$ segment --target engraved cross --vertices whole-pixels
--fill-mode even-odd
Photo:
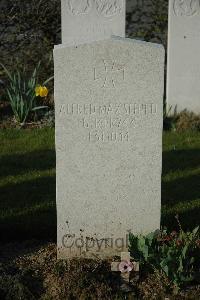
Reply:
[[[101,66],[100,64],[99,66],[94,68],[94,80],[100,82],[102,88],[115,88],[118,84],[122,83],[125,79],[125,69],[123,65],[116,64],[116,62],[103,60],[103,65]]]

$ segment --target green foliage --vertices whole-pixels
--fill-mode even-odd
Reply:
[[[176,130],[179,131],[189,130],[200,131],[200,114],[197,114],[193,112],[186,110],[184,110],[177,115],[176,116]]]
[[[156,231],[145,236],[141,235],[138,236],[130,235],[130,249],[131,253],[135,260],[139,261],[143,268],[152,269],[152,270],[156,269],[165,273],[168,278],[172,281],[175,286],[179,287],[187,283],[195,280],[197,272],[200,272],[200,249],[199,230],[199,226],[192,231],[185,232],[180,228],[179,233],[175,232],[168,234],[167,230]]]
[[[200,131],[200,114],[197,114],[193,112],[186,110],[184,110],[178,113],[177,110],[177,106],[172,112],[172,107],[171,105],[168,109],[166,102],[164,103],[163,112],[163,124],[164,130],[182,131],[187,130]]]
[[[48,2],[44,0],[33,0],[29,1],[15,0],[16,1],[9,0],[1,2],[0,18],[1,22],[0,31],[0,37],[1,43],[0,47],[1,55],[1,62],[10,69],[17,69],[22,71],[24,63],[31,70],[35,67],[38,61],[42,58],[43,62],[43,66],[40,72],[41,80],[43,81],[53,73],[53,67],[52,52],[54,45],[61,43],[61,7],[60,9],[61,1],[59,0],[49,0]],[[0,75],[1,79],[5,79],[4,77],[5,73],[0,71]]]
[[[37,106],[37,102],[35,93],[35,89],[38,82],[38,70],[40,66],[40,62],[34,70],[30,78],[27,78],[26,74],[18,71],[12,75],[4,65],[0,64],[3,68],[9,80],[8,87],[6,90],[9,101],[16,120],[18,122],[21,124],[25,123],[31,112],[37,111],[37,110],[46,108],[48,106]],[[51,78],[44,83],[47,83]]]
[[[167,32],[168,26],[167,28],[168,18],[168,0],[151,0],[146,4],[143,0],[135,2],[134,8],[132,12],[127,14],[127,31],[130,37],[142,39],[146,41],[161,43],[166,47],[167,45]]]
[[[56,239],[56,183],[55,168],[56,164],[55,157],[55,140],[54,129],[50,128],[41,128],[43,129],[21,130],[16,129],[4,130],[0,130],[0,200],[0,231],[1,241],[9,242],[15,240],[28,240],[35,239],[47,241]]]

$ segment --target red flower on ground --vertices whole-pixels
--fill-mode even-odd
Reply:
[[[178,246],[182,246],[183,245],[183,241],[179,239],[176,241],[176,245]]]
[[[172,237],[167,235],[167,237],[166,235],[163,239],[163,242],[168,242],[172,240]]]
[[[197,240],[196,243],[197,246],[200,247],[200,240]]]
[[[119,271],[122,273],[127,273],[132,271],[133,269],[133,264],[131,262],[127,261],[122,261],[119,265]]]

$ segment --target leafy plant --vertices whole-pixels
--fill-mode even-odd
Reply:
[[[145,236],[142,235],[136,236],[132,234],[130,236],[130,251],[135,260],[140,262],[141,267],[151,269],[153,270],[156,269],[165,273],[168,278],[172,281],[175,286],[179,287],[184,284],[190,282],[194,281],[196,278],[196,274],[200,272],[200,248],[199,231],[199,227],[195,228],[192,232],[184,232],[180,226],[180,230],[177,234],[175,231],[169,234],[166,230],[156,231]]]
[[[164,103],[163,112],[163,124],[164,130],[168,130],[179,131],[189,130],[200,131],[200,114],[197,114],[193,112],[186,110],[186,109],[178,113],[177,111],[177,107],[175,107],[174,111],[172,111],[172,107],[171,105],[168,109],[166,103]]]
[[[192,130],[196,131],[200,131],[200,114],[197,114],[193,112],[187,110],[183,110],[177,115],[176,128],[177,131]]]
[[[44,0],[35,0],[27,1],[17,0],[13,1],[11,0],[1,1],[0,19],[1,21],[0,31],[1,49],[1,62],[10,70],[22,70],[24,65],[28,66],[28,70],[33,70],[38,62],[38,58],[42,58],[43,63],[40,72],[41,83],[49,77],[50,77],[53,72],[53,61],[52,52],[54,45],[61,44],[61,0],[49,0],[48,2]],[[5,73],[0,71],[0,77],[4,80]]]
[[[35,112],[41,109],[47,108],[47,106],[38,106],[37,103],[36,93],[35,90],[38,84],[38,70],[40,66],[39,62],[29,79],[24,72],[22,73],[18,71],[12,75],[5,66],[1,64],[4,70],[7,75],[9,80],[9,84],[6,90],[10,104],[16,120],[18,122],[21,124],[25,123],[31,112]],[[50,81],[54,77],[51,77],[42,84],[44,85]]]

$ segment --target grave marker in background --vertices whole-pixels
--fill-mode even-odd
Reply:
[[[172,106],[173,110],[177,105],[177,110],[180,111],[186,108],[195,112],[200,112],[200,61],[199,57],[200,49],[200,0],[169,0],[169,21],[168,44],[168,65],[167,88],[167,97],[168,107]]]
[[[125,10],[126,6],[125,4],[125,0],[62,0],[62,43],[66,45],[77,45],[82,44],[88,42],[102,40],[109,38],[113,35],[124,37],[125,35]]]

